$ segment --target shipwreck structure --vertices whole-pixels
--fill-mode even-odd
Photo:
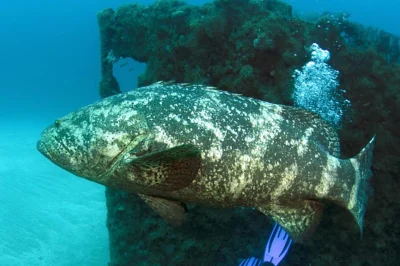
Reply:
[[[290,5],[274,0],[217,0],[202,6],[192,6],[177,0],[163,0],[148,6],[136,4],[121,6],[118,10],[106,9],[98,13],[101,41],[101,79],[98,91],[103,98],[120,92],[119,85],[112,72],[112,65],[120,58],[130,57],[137,61],[147,63],[146,71],[138,79],[139,86],[147,85],[160,80],[169,81],[199,83],[215,86],[221,89],[276,103],[292,104],[293,72],[310,59],[306,47],[315,42],[332,53],[331,63],[340,73],[340,83],[348,92],[347,96],[352,102],[353,113],[348,122],[340,131],[344,157],[353,156],[370,138],[373,134],[377,134],[377,143],[374,155],[373,178],[375,193],[366,214],[364,237],[361,242],[350,215],[338,208],[328,207],[317,233],[303,245],[296,245],[286,260],[286,265],[394,265],[400,263],[397,237],[400,233],[400,225],[397,219],[400,215],[400,186],[398,177],[400,173],[400,45],[398,37],[377,29],[367,28],[349,21],[347,14],[324,14],[313,20],[294,16]],[[110,238],[111,265],[238,265],[242,258],[261,255],[273,222],[251,209],[218,210],[189,204],[186,222],[182,227],[172,228],[158,216],[135,195],[107,189],[106,193],[108,213],[107,222]]]

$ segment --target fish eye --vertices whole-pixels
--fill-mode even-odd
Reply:
[[[61,123],[61,119],[56,119],[54,123],[54,125],[56,128],[60,127]]]

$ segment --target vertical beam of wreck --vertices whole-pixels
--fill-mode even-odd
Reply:
[[[99,85],[99,93],[102,98],[108,97],[117,94],[121,92],[118,83],[116,79],[113,75],[113,63],[115,60],[112,50],[112,42],[115,31],[113,27],[114,16],[115,12],[113,9],[110,8],[98,13],[97,17],[100,30],[101,62],[101,79]]]
[[[113,65],[112,40],[115,33],[113,26],[115,11],[110,8],[103,10],[97,14],[98,23],[100,31],[100,46],[101,68],[101,79],[99,83],[99,94],[101,98],[105,98],[116,94],[121,93],[118,82],[117,81],[113,74]],[[109,213],[111,204],[110,199],[107,195],[112,195],[117,192],[111,189],[106,187],[106,193],[107,211]],[[115,255],[117,251],[113,251],[113,246],[110,242],[109,247],[110,245],[109,252],[111,261],[114,253]]]

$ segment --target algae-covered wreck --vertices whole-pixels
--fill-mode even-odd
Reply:
[[[306,48],[315,41],[331,52],[333,66],[340,71],[340,84],[345,87],[352,102],[353,113],[351,119],[339,132],[342,140],[342,157],[354,156],[374,133],[378,134],[373,166],[375,194],[367,213],[363,240],[359,241],[358,231],[353,229],[351,215],[333,206],[327,209],[316,234],[306,243],[293,249],[285,265],[341,265],[345,264],[372,265],[387,265],[399,260],[395,234],[400,232],[400,226],[395,221],[400,212],[398,204],[400,192],[396,177],[400,172],[400,131],[398,125],[400,118],[400,95],[399,38],[379,30],[364,27],[350,22],[345,14],[324,14],[314,21],[293,16],[290,5],[274,0],[259,1],[253,0],[217,0],[203,6],[192,6],[180,1],[160,1],[148,6],[136,4],[122,6],[118,10],[106,9],[98,14],[101,39],[101,50],[102,78],[100,84],[100,96],[105,97],[121,92],[112,72],[112,64],[121,57],[130,57],[137,61],[147,63],[146,72],[139,77],[138,84],[144,86],[160,80],[203,84],[275,103],[292,104],[291,95],[293,88],[292,74],[294,69],[299,68],[309,60]],[[189,204],[184,226],[174,228],[165,223],[147,206],[136,195],[107,189],[106,193],[108,212],[107,223],[110,235],[111,265],[236,265],[245,257],[262,253],[271,224],[263,215],[250,209],[218,210]]]

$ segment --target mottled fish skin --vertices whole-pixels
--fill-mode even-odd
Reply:
[[[334,130],[316,115],[297,108],[269,103],[217,90],[202,85],[170,84],[160,82],[130,92],[113,96],[83,108],[66,116],[44,131],[37,148],[56,164],[75,174],[104,185],[128,191],[186,202],[191,202],[223,207],[251,206],[279,220],[286,220],[276,213],[278,209],[309,208],[308,202],[333,201],[347,208],[354,214],[361,228],[365,207],[364,201],[356,208],[360,182],[368,177],[360,177],[359,162],[355,159],[339,160],[339,140]],[[162,151],[184,144],[191,144],[198,148],[201,154],[201,164],[193,180],[185,187],[175,190],[154,189],[157,180],[148,175],[145,183],[138,178],[134,171],[127,171],[126,164],[144,155]],[[311,204],[313,211],[310,219],[315,221],[314,212],[318,213],[319,206]],[[305,231],[302,226],[298,231]]]

